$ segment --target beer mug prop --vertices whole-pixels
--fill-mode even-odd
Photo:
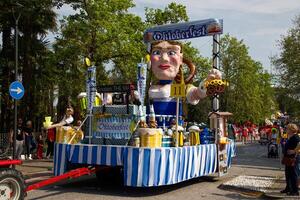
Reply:
[[[224,81],[219,79],[215,79],[213,80],[209,80],[205,82],[205,87],[207,90],[207,96],[213,96],[214,94],[218,94],[223,93],[225,89],[229,84],[228,82],[224,80]]]
[[[162,137],[163,133],[162,129],[152,128],[139,128],[137,130],[140,136],[140,146],[143,147],[161,147],[162,143]]]
[[[220,137],[219,140],[219,144],[224,145],[228,143],[228,138],[226,137]]]
[[[198,126],[191,126],[189,129],[189,133],[190,145],[199,145],[200,143],[200,130]]]
[[[88,105],[86,92],[82,92],[76,97],[79,99],[80,105],[81,110],[86,110],[87,108],[87,103]],[[101,97],[99,93],[96,93],[94,104],[94,106],[98,106],[102,105],[102,102]]]
[[[175,147],[182,147],[184,144],[184,128],[182,126],[178,126],[178,131],[176,134],[176,127],[174,127],[172,128],[173,132],[173,142]]]
[[[173,138],[170,136],[164,135],[162,138],[162,147],[171,147],[172,145]]]
[[[53,122],[51,122],[51,116],[47,116],[46,118],[45,116],[45,122],[43,122],[43,126],[46,128],[50,126],[50,124],[51,126]]]
[[[84,137],[83,131],[81,130],[77,130],[73,128],[71,129],[73,129],[71,133],[70,131],[70,139],[66,142],[69,144],[76,144],[80,142]]]
[[[74,144],[78,143],[83,139],[84,135],[82,131],[81,130],[77,130],[69,126],[60,126],[62,127],[57,127],[56,138],[57,143]]]

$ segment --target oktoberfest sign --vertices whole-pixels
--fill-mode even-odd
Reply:
[[[96,94],[96,67],[94,66],[88,68],[87,75],[86,87],[87,95],[88,107],[87,107],[89,111],[91,111],[93,107],[94,102]]]
[[[223,32],[223,20],[221,19],[208,19],[204,20],[201,20],[183,23],[170,24],[166,25],[157,26],[152,28],[147,29],[144,34],[144,42],[147,43],[160,40],[178,40],[187,39],[206,36],[218,34],[222,34]]]

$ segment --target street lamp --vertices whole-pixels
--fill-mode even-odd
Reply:
[[[15,20],[15,80],[18,80],[18,36],[19,32],[18,28],[18,24],[21,14],[21,12],[18,12],[18,16],[16,18],[14,8],[12,8],[12,13]],[[18,100],[14,99],[14,125],[13,142],[13,159],[15,159],[16,144],[16,140],[17,124],[17,101]],[[16,2],[14,6],[18,8],[20,8],[24,7],[23,5],[17,2]]]

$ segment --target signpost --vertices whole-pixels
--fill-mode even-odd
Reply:
[[[24,95],[24,91],[25,91],[23,86],[21,82],[17,81],[14,81],[14,82],[10,84],[9,91],[11,97],[16,100],[20,100],[23,96]]]
[[[14,100],[14,108],[15,112],[14,121],[14,126],[13,143],[13,158],[15,158],[16,140],[17,122],[17,103],[16,101],[20,99],[24,96],[24,92],[25,92],[24,88],[21,82],[17,81],[14,81],[14,82],[10,84],[9,91],[10,95]],[[17,61],[16,62],[17,64]]]
[[[175,146],[178,147],[179,143],[178,123],[179,119],[179,102],[180,98],[182,98],[186,96],[185,91],[185,84],[183,78],[182,79],[180,84],[172,84],[171,87],[171,97],[176,97],[176,125],[175,138],[176,138],[175,142]]]
[[[94,66],[90,66],[92,67],[88,67],[87,74],[86,88],[87,94],[87,103],[88,101],[87,111],[89,120],[88,121],[88,130],[89,140],[89,144],[91,144],[92,130],[92,114],[93,106],[96,94],[96,67]]]

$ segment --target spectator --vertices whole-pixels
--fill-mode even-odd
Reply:
[[[43,151],[44,143],[43,139],[42,134],[40,134],[37,139],[37,145],[38,143],[37,152],[37,157],[38,159],[42,159],[43,157]]]
[[[32,125],[32,121],[28,120],[26,123],[26,125],[23,130],[25,135],[25,145],[26,153],[25,158],[31,160],[32,160],[32,152],[36,147],[36,145],[33,139],[33,134],[32,136],[33,130]]]
[[[245,144],[247,143],[248,134],[248,130],[246,126],[244,124],[244,127],[242,129],[242,143]]]
[[[55,136],[55,128],[50,128],[52,129],[48,129],[47,134],[47,140],[46,138],[47,145],[47,149],[46,156],[48,159],[52,157],[53,155],[54,146]]]
[[[23,120],[20,118],[19,118],[17,123],[16,140],[16,141],[15,158],[17,159],[21,159],[21,156],[23,152],[24,139],[23,124]]]
[[[235,131],[233,126],[234,125],[229,123],[228,126],[228,138],[229,138],[235,141],[236,137],[235,136]]]
[[[285,173],[286,185],[285,189],[280,192],[283,193],[287,193],[287,195],[292,196],[299,196],[298,186],[297,167],[298,167],[296,161],[297,159],[295,158],[297,154],[296,149],[297,146],[300,141],[300,139],[298,135],[297,134],[298,129],[297,125],[293,124],[288,124],[287,128],[288,138],[287,143],[286,141],[284,152],[284,156],[282,161],[285,166]]]
[[[247,128],[248,130],[248,137],[250,137],[250,142],[252,143],[254,139],[252,138],[254,138],[253,135],[253,124],[249,124]]]

